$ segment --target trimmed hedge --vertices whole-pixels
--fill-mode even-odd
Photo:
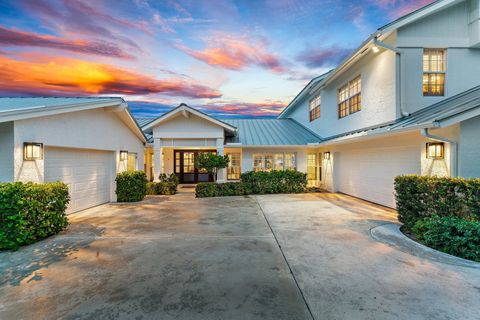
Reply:
[[[307,175],[301,172],[290,170],[285,171],[255,172],[246,172],[241,175],[240,182],[214,183],[199,183],[196,187],[196,197],[233,196],[255,194],[299,193],[306,192],[307,180]]]
[[[135,202],[143,200],[146,194],[147,177],[143,171],[126,171],[118,174],[115,180],[117,185],[116,189],[117,199],[118,202]]]
[[[416,222],[412,229],[413,233],[418,240],[428,246],[443,252],[463,258],[475,261],[480,262],[480,222],[476,221],[468,221],[459,217],[446,217],[432,216]]]
[[[65,211],[70,200],[68,189],[67,185],[61,182],[40,184],[16,182],[14,183],[0,183],[0,249],[17,249],[21,246],[33,243],[39,240],[58,233],[66,228],[68,224],[68,220]]]
[[[307,175],[308,174],[293,170],[275,170],[267,172],[263,171],[257,172],[250,171],[242,174],[240,181],[249,185],[252,189],[252,193],[257,194],[293,193],[300,193],[305,192],[307,184]]]
[[[176,194],[177,186],[177,184],[173,182],[151,182],[147,183],[147,189],[146,193],[149,195],[172,195]]]
[[[395,178],[395,192],[399,221],[402,222],[407,230],[411,230],[418,220],[436,215],[441,217],[448,216],[456,216],[471,220],[480,220],[480,179],[447,178],[411,175],[403,175]]]

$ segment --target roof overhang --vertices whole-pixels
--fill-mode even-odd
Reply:
[[[151,132],[153,128],[169,120],[178,116],[182,116],[188,118],[192,114],[206,120],[223,128],[227,131],[233,134],[236,134],[237,128],[229,124],[212,117],[191,107],[187,105],[182,103],[177,107],[166,113],[161,116],[153,121],[142,127],[143,131],[147,132]]]
[[[7,110],[0,112],[0,122],[16,121],[41,117],[50,116],[67,113],[91,110],[96,109],[103,108],[108,112],[116,113],[119,117],[133,132],[142,142],[146,143],[147,140],[143,132],[130,112],[127,103],[121,98],[111,98],[104,101],[95,101],[82,103],[66,104],[55,106],[36,106],[28,108]]]

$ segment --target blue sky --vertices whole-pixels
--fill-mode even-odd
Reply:
[[[0,0],[0,96],[81,96],[88,95],[121,96],[126,99],[135,115],[145,117],[156,116],[183,102],[212,114],[224,117],[256,117],[273,116],[282,110],[312,77],[322,74],[335,66],[377,28],[432,1],[428,0],[369,0],[365,1],[333,0],[204,1],[192,0],[185,1],[111,0],[98,1],[64,0]]]

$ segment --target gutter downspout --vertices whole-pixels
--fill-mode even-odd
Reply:
[[[402,52],[395,47],[380,41],[375,36],[372,41],[374,45],[380,46],[388,50],[393,51],[396,55],[396,66],[395,64],[396,70],[396,101],[401,117],[405,117],[411,114],[404,110],[403,105],[402,92],[401,79],[402,81],[401,74],[401,54]]]
[[[429,134],[428,128],[425,128],[420,131],[421,135],[429,139],[441,142],[448,143],[451,145],[451,174],[449,174],[453,177],[457,177],[458,175],[458,144],[456,141],[441,137]]]

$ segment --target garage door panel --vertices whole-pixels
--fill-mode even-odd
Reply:
[[[393,187],[394,178],[398,175],[410,173],[416,173],[420,172],[420,152],[415,146],[407,147],[403,146],[401,147],[375,148],[349,150],[338,152],[336,159],[336,171],[338,175],[338,191],[377,203],[391,207],[395,206],[394,200]]]
[[[101,204],[110,201],[110,187],[111,179],[110,175],[112,164],[113,154],[110,152],[61,148],[46,147],[45,152],[45,182],[62,181],[68,185],[71,201],[67,212],[71,213]]]

